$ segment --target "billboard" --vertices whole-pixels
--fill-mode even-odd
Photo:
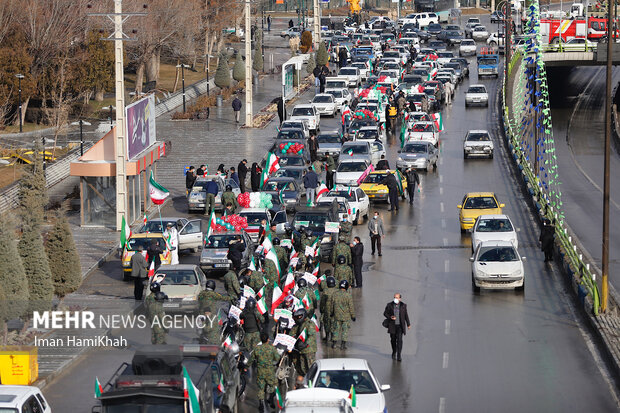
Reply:
[[[125,111],[127,130],[127,152],[128,160],[133,160],[141,153],[155,143],[156,139],[156,120],[154,95],[150,95],[126,107]]]
[[[288,63],[283,64],[282,77],[283,95],[285,100],[291,99],[295,94],[293,78],[294,74],[295,67],[295,63],[291,63],[287,62]]]

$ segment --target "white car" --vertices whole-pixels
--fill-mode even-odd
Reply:
[[[472,230],[472,250],[475,250],[481,242],[492,241],[506,241],[511,243],[516,248],[518,248],[517,232],[512,222],[508,216],[504,214],[497,215],[480,215],[477,219]]]
[[[337,185],[354,186],[358,186],[357,182],[361,176],[371,163],[366,159],[347,159],[341,155],[339,164],[334,175],[334,181]]]
[[[415,122],[411,127],[406,133],[406,142],[427,141],[431,143],[436,147],[438,146],[439,138],[439,134],[435,126],[435,122]]]
[[[338,77],[346,78],[348,82],[348,87],[359,87],[361,83],[361,76],[360,71],[357,67],[347,66],[340,69],[338,73]]]
[[[454,95],[454,90],[455,90],[458,83],[458,76],[455,75],[454,72],[450,72],[445,70],[440,70],[437,74],[435,78],[435,80],[441,81],[441,80],[445,78],[447,82],[451,83],[453,87],[452,98]]]
[[[367,62],[354,62],[349,66],[354,67],[359,69],[360,75],[361,80],[367,80],[371,73],[370,70],[369,66]]]
[[[470,85],[465,95],[465,106],[467,107],[473,105],[480,105],[488,107],[488,100],[489,98],[487,90],[485,86],[481,84],[473,84],[475,85]]]
[[[15,413],[27,412],[52,413],[52,409],[38,387],[33,386],[11,385],[0,385],[0,412]]]
[[[503,50],[505,39],[505,37],[503,32],[494,32],[489,35],[489,36],[486,41],[487,44],[494,47],[495,46],[499,46],[501,50],[502,48]]]
[[[386,412],[385,398],[383,392],[390,390],[390,385],[381,385],[375,376],[370,366],[366,360],[353,358],[331,358],[316,360],[310,368],[304,379],[304,385],[308,386],[310,380],[315,388],[327,387],[345,391],[349,391],[353,385],[355,389],[356,399],[357,402],[355,411],[359,413],[371,413]]]
[[[335,199],[338,205],[338,219],[340,222],[344,220],[353,223],[354,216],[353,211],[348,202],[346,198],[342,197],[332,197],[328,199],[324,196],[320,198],[316,206],[330,206]]]
[[[436,61],[440,66],[442,66],[447,63],[448,63],[452,60],[451,59],[455,57],[453,53],[448,51],[441,51],[437,53],[438,57]]]
[[[477,47],[475,41],[471,39],[463,39],[459,47],[459,55],[462,56],[471,56],[476,55],[477,49]]]
[[[314,96],[314,98],[310,102],[315,108],[319,115],[328,115],[333,117],[337,111],[336,103],[333,95],[328,93],[321,93]]]
[[[310,131],[307,123],[301,120],[294,120],[290,119],[282,122],[279,129],[281,130],[290,129],[299,129],[303,130],[303,131],[305,138],[309,138],[310,134]]]
[[[369,198],[362,189],[358,187],[344,186],[339,185],[327,193],[322,199],[335,199],[339,197],[346,198],[352,211],[351,215],[353,224],[361,224],[364,220],[364,218],[368,218],[370,206]]]
[[[360,128],[357,132],[355,136],[355,141],[368,141],[372,142],[376,140],[381,140],[381,135],[378,126],[365,126]]]
[[[349,392],[347,391],[321,387],[308,388],[289,391],[286,394],[286,398],[283,407],[287,413],[305,413],[309,412],[324,413],[353,413],[358,410],[352,407],[349,397]]]
[[[515,246],[510,241],[501,241],[494,240],[480,242],[470,260],[472,263],[472,288],[474,292],[479,292],[481,288],[490,289],[514,289],[518,291],[523,291],[525,286],[524,279],[524,269],[523,262],[526,258],[520,256]]]
[[[467,38],[472,38],[473,29],[478,26],[480,25],[479,19],[478,22],[474,22],[468,23],[465,25],[464,32],[464,37]]]
[[[489,37],[489,33],[485,27],[481,25],[480,25],[473,28],[471,37],[475,40],[480,41],[485,40]]]
[[[331,89],[325,92],[331,94],[334,98],[335,104],[338,112],[341,112],[345,106],[350,104],[352,99],[352,95],[346,87],[342,89]]]
[[[469,130],[466,135],[463,144],[463,151],[464,159],[473,156],[479,156],[488,157],[489,159],[493,159],[494,145],[489,133],[487,130]]]
[[[312,104],[299,104],[301,105],[296,105],[293,109],[289,120],[293,120],[302,121],[306,123],[310,131],[318,131],[320,128],[320,116]]]
[[[328,91],[333,90],[339,90],[348,88],[349,83],[348,82],[348,78],[344,77],[327,77],[325,83],[325,92],[323,93],[328,93]]]

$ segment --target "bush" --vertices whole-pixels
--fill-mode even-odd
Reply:
[[[316,55],[316,64],[320,66],[326,65],[328,62],[328,55],[327,50],[325,44],[321,41],[318,48]]]
[[[0,284],[4,290],[5,296],[11,298],[7,303],[7,312],[3,316],[5,320],[15,319],[26,315],[28,308],[28,281],[24,267],[17,247],[15,226],[11,217],[4,215],[0,217],[0,263]]]
[[[316,63],[314,58],[314,54],[310,54],[310,56],[307,63],[306,70],[308,74],[312,74],[316,66]]]
[[[19,199],[19,214],[23,221],[27,219],[33,222],[34,225],[40,228],[44,220],[44,209],[48,201],[45,176],[44,176],[42,155],[38,155],[44,150],[37,139],[32,156],[33,163],[25,170],[20,182],[20,186],[18,195]]]
[[[255,49],[253,55],[253,69],[258,72],[262,72],[264,68],[264,62],[262,54],[262,35],[262,31],[258,30],[257,33],[257,39],[255,43]],[[261,33],[259,36],[258,33]]]
[[[214,82],[216,86],[222,89],[230,87],[231,83],[230,70],[228,64],[228,58],[223,52],[219,57],[218,61],[218,65],[214,79]]]
[[[245,63],[239,51],[237,51],[236,54],[235,63],[233,67],[233,79],[239,82],[245,79]]]
[[[29,306],[29,311],[45,311],[50,310],[54,289],[49,263],[45,252],[43,242],[40,231],[40,226],[35,224],[33,219],[26,218],[22,224],[23,228],[22,236],[18,244],[18,248],[28,282]]]
[[[48,234],[46,246],[47,256],[54,285],[54,292],[58,297],[62,297],[77,290],[82,281],[80,261],[72,234],[67,220],[63,212],[59,211],[56,216],[54,227]]]
[[[301,36],[301,42],[300,49],[303,54],[307,53],[311,50],[312,46],[312,34],[308,31],[304,31]]]

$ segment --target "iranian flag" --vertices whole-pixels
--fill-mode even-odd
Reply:
[[[342,110],[342,122],[344,125],[345,121],[345,116],[350,116],[351,112],[349,107],[348,106],[344,106],[346,107]]]
[[[324,274],[319,277],[317,277],[317,280],[319,284],[320,286],[322,282],[326,281],[326,275]],[[313,270],[313,274],[314,276],[314,272]],[[316,268],[315,269],[316,271]]]
[[[153,258],[153,262],[152,260],[150,266],[148,273],[148,277],[149,279],[153,277],[155,274],[155,261]]]
[[[314,314],[311,318],[311,321],[314,323],[316,332],[319,332],[320,330],[319,324],[317,319],[315,315]]]
[[[227,336],[227,337],[223,343],[224,347],[227,348],[231,346],[232,344],[232,340],[231,336]]]
[[[353,149],[349,149],[346,153],[350,156],[352,157],[353,155]]]
[[[216,221],[215,210],[213,209],[211,213],[207,227],[206,240],[208,241],[210,237],[216,230],[216,225],[217,225]]]
[[[184,395],[185,399],[189,399],[189,413],[200,413],[199,396],[199,391],[194,385],[184,365],[183,367],[183,373]]]
[[[130,226],[127,223],[123,214],[122,219],[121,227],[120,242],[120,246],[121,248],[125,248],[127,247],[127,243],[132,234]]]
[[[144,214],[143,217],[143,224],[146,225],[148,220],[148,218],[146,214]]]
[[[277,408],[279,409],[283,409],[284,407],[284,403],[283,398],[278,388],[278,387],[275,388],[276,400]]]
[[[220,393],[224,393],[225,389],[223,379],[223,374],[221,374],[220,377],[219,382],[217,388],[217,389]]]
[[[280,169],[279,160],[279,158],[274,154],[275,153],[269,152],[267,157],[266,168],[268,175],[270,175]]]
[[[103,389],[98,379],[98,377],[95,378],[94,394],[94,398],[98,398],[102,395],[103,391]]]
[[[321,281],[321,278],[325,279],[325,275],[324,275],[319,278],[318,276],[319,272],[320,263],[319,261],[313,270],[312,275],[316,277],[320,285]]]
[[[374,168],[372,164],[370,164],[363,173],[358,180],[357,183],[359,185],[364,181],[369,174],[370,172],[374,171]]]
[[[262,171],[260,179],[260,188],[261,190],[269,178],[269,174],[267,171],[267,167]]]
[[[321,197],[329,192],[329,190],[325,184],[326,183],[321,182],[321,183],[317,189],[316,195],[316,199],[317,203],[318,201]]]
[[[349,392],[348,398],[351,402],[351,406],[354,407],[358,407],[356,406],[357,402],[356,397],[356,393],[354,385],[351,385],[350,394]]]
[[[263,298],[264,294],[264,286],[256,293],[256,297],[259,299]]]
[[[299,254],[298,253],[294,248],[292,248],[289,258],[289,262],[294,258],[298,257]]]
[[[271,260],[274,263],[278,277],[279,279],[281,272],[281,270],[278,258],[274,250],[273,245],[271,239],[271,233],[264,241],[262,245],[263,245],[265,253],[265,259]]]
[[[260,300],[257,301],[257,308],[262,316],[263,315],[267,312],[267,307],[266,302],[264,297],[261,297]]]
[[[163,204],[166,199],[170,194],[168,190],[155,181],[152,170],[149,181],[149,191],[151,199],[154,204],[159,205]]]
[[[254,256],[252,256],[250,264],[248,268],[249,269],[253,271],[256,271],[256,265]]]
[[[307,338],[307,333],[305,327],[304,329],[298,337],[298,340],[300,340],[305,343],[305,342]]]
[[[280,288],[274,280],[274,287],[273,292],[271,309],[270,313],[273,314],[275,308],[276,308],[284,301],[285,297],[285,296]]]
[[[306,310],[309,310],[310,308],[310,300],[307,294],[307,293],[303,296],[302,302]]]
[[[397,169],[395,175],[396,173],[396,179],[398,187],[399,192],[401,195],[404,194],[404,189],[402,183],[403,178],[400,172],[401,171]]]
[[[295,287],[295,278],[292,272],[288,271],[286,279],[284,285],[284,290],[283,290],[285,294]]]
[[[436,113],[432,114],[432,117],[435,124],[439,131],[443,131],[444,129],[443,122],[443,118],[441,112]]]

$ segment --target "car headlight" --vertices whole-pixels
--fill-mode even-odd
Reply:
[[[471,147],[467,146],[465,146],[464,150],[467,152],[471,151]]]
[[[182,301],[186,302],[191,301],[195,301],[196,299],[197,298],[193,295],[187,295],[189,296],[184,296],[182,299]]]
[[[510,274],[511,277],[516,277],[522,275],[522,270],[520,269],[518,269],[516,270],[511,273]]]
[[[388,190],[386,189],[381,189],[377,190],[377,193],[388,193]]]
[[[125,267],[129,267],[131,263],[130,261],[125,261],[121,264]]]
[[[462,221],[465,222],[474,222],[474,219],[472,218],[462,218]]]
[[[493,148],[490,146],[486,146],[485,145],[484,150],[489,151]]]

